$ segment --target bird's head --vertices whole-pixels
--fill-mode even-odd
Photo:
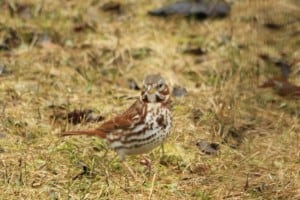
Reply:
[[[143,82],[143,87],[141,95],[141,100],[148,103],[161,103],[168,102],[170,95],[170,91],[168,86],[165,81],[163,77],[162,77],[158,74],[147,75]]]

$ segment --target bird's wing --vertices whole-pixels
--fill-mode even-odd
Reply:
[[[105,133],[112,133],[118,131],[127,130],[134,126],[134,125],[139,123],[142,121],[146,114],[146,107],[147,105],[139,100],[137,100],[123,113],[103,123],[97,130],[101,131]]]

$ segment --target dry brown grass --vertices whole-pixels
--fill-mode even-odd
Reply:
[[[230,17],[220,20],[199,21],[174,17],[165,19],[149,17],[145,12],[170,1],[123,1],[121,14],[100,11],[99,7],[108,1],[93,0],[55,1],[21,0],[21,4],[30,4],[32,15],[26,19],[24,12],[11,16],[5,4],[13,1],[1,1],[0,38],[5,38],[9,28],[16,30],[19,44],[7,51],[0,51],[1,63],[11,73],[0,75],[0,199],[198,199],[300,199],[300,105],[297,99],[280,97],[270,89],[259,89],[258,85],[278,72],[274,66],[261,60],[257,54],[266,54],[279,58],[283,53],[289,62],[294,62],[290,79],[295,84],[300,85],[300,56],[299,19],[300,7],[296,0],[248,0],[232,1],[232,11]],[[164,146],[164,155],[161,148],[154,150],[149,156],[153,162],[153,174],[146,174],[137,157],[130,157],[128,161],[138,174],[138,180],[132,180],[127,170],[121,165],[114,152],[110,151],[99,139],[84,137],[61,138],[56,135],[65,129],[84,129],[98,126],[97,124],[87,123],[74,126],[64,121],[57,122],[51,119],[53,112],[50,105],[63,106],[68,110],[83,108],[91,108],[107,118],[124,109],[133,101],[123,97],[136,96],[138,92],[127,89],[126,80],[131,77],[140,83],[144,75],[153,72],[160,72],[173,85],[177,84],[187,88],[189,94],[182,99],[173,99],[174,124],[172,134]],[[195,145],[199,139],[220,143],[222,148],[217,156],[203,155]],[[199,46],[208,52],[202,56],[182,55],[182,49],[189,45]],[[38,45],[33,38],[38,38],[38,33],[47,35],[54,41]],[[73,26],[86,23],[93,27],[74,33]],[[283,26],[276,30],[267,29],[263,23],[273,23]],[[80,176],[84,165],[91,171]]]

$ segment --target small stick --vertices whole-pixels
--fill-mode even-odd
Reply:
[[[153,176],[151,187],[150,193],[149,196],[149,200],[151,200],[153,192],[155,180],[156,178],[156,173],[157,175],[156,171]]]

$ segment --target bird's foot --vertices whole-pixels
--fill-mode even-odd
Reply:
[[[141,160],[140,159],[140,164],[145,166],[145,167],[147,174],[151,174],[152,164],[151,165],[151,160],[143,156]]]

